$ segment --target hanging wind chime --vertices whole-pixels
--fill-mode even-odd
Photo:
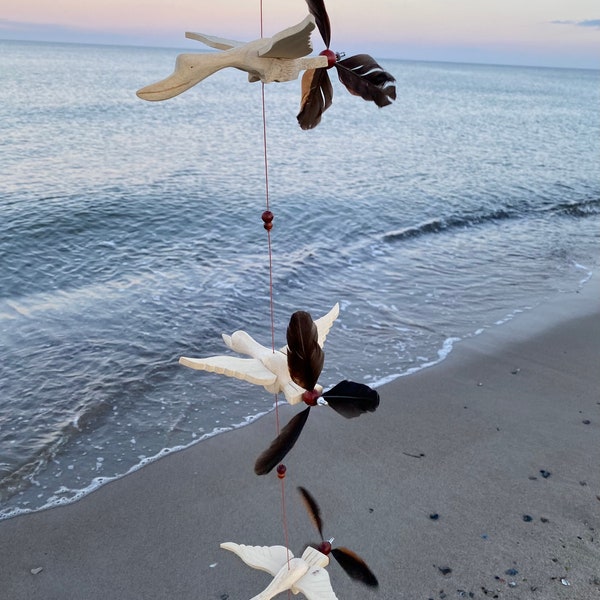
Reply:
[[[219,52],[188,53],[177,56],[174,72],[169,77],[140,89],[136,94],[144,100],[157,101],[171,98],[187,90],[221,69],[234,68],[246,72],[249,82],[262,82],[265,159],[266,209],[262,214],[263,226],[267,232],[269,254],[271,258],[271,233],[274,217],[269,207],[264,98],[264,83],[296,80],[302,72],[300,111],[296,118],[302,129],[312,129],[320,123],[323,114],[331,105],[334,91],[327,71],[334,67],[342,84],[353,94],[382,107],[388,105],[396,98],[395,79],[369,55],[361,54],[348,58],[330,49],[331,28],[323,0],[307,0],[309,14],[303,21],[268,38],[262,37],[262,1],[261,6],[261,38],[247,43],[196,33],[186,33],[186,37],[203,43]],[[286,469],[281,462],[298,440],[312,407],[328,406],[345,418],[353,418],[377,409],[380,395],[367,385],[345,380],[326,390],[318,382],[324,363],[323,344],[340,311],[337,304],[325,315],[314,322],[309,312],[297,311],[291,315],[286,334],[286,345],[278,349],[265,347],[244,331],[222,336],[226,347],[242,357],[230,354],[200,358],[180,357],[183,366],[236,378],[262,387],[276,395],[275,409],[277,415],[277,395],[282,393],[290,405],[304,403],[307,407],[297,414],[280,430],[277,416],[277,437],[255,462],[254,470],[257,475],[266,475],[277,465],[277,476],[281,480],[283,500]],[[371,587],[378,586],[376,578],[361,558],[346,548],[331,548],[332,539],[306,548],[298,559],[287,546],[250,546],[229,542],[221,544],[222,548],[233,552],[250,566],[270,573],[274,580],[252,600],[267,600],[285,590],[303,594],[310,600],[336,600],[326,569],[330,553],[351,577]],[[323,539],[320,510],[315,500],[305,488],[299,487],[298,491],[319,533]],[[326,47],[318,56],[309,57],[312,51],[311,34],[317,27]],[[271,324],[274,309],[271,289]]]

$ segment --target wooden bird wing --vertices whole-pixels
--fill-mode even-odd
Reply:
[[[292,552],[285,547],[277,545],[273,546],[250,546],[229,542],[219,544],[221,548],[228,550],[236,554],[247,564],[253,568],[265,571],[275,576],[286,563],[294,557]]]
[[[336,303],[330,311],[325,315],[315,320],[314,322],[317,327],[318,335],[318,343],[322,349],[327,336],[333,324],[339,315],[339,303]],[[287,345],[280,349],[281,352],[287,354],[288,349]]]
[[[309,55],[312,51],[312,45],[310,35],[315,27],[315,22],[314,17],[308,15],[302,22],[292,27],[286,29],[274,35],[267,46],[259,51],[258,55],[262,58],[296,59]]]
[[[339,315],[339,303],[336,303],[332,309],[325,315],[314,321],[318,331],[318,342],[322,349],[326,338],[334,322]]]
[[[267,368],[263,364],[260,360],[252,358],[242,358],[224,355],[197,359],[186,357],[181,357],[178,363],[193,369],[217,373],[249,382],[258,385],[267,386],[275,383],[277,376]]]
[[[206,35],[201,33],[190,32],[186,32],[184,37],[194,40],[199,41],[210,47],[221,50],[228,50],[245,45],[245,42],[241,42],[213,36]]]
[[[296,593],[299,591],[309,600],[338,600],[334,592],[331,585],[329,576],[327,572],[324,568],[315,567],[311,567],[306,574],[297,581],[292,587],[292,592]]]

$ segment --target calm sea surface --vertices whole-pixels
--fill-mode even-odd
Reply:
[[[266,345],[271,344],[267,237],[260,219],[265,203],[260,84],[248,84],[244,72],[223,70],[181,96],[163,103],[146,103],[136,98],[134,91],[171,73],[177,50],[0,42],[0,511],[0,518],[71,500],[161,454],[240,425],[272,409],[274,397],[250,384],[178,366],[178,356],[207,356],[226,352],[220,334],[243,328]],[[331,386],[344,377],[376,385],[441,359],[459,341],[561,292],[575,291],[598,268],[600,242],[600,73],[596,71],[381,61],[397,78],[398,102],[381,110],[350,95],[334,81],[334,102],[317,129],[303,133],[295,122],[300,97],[299,82],[266,85],[270,204],[276,218],[272,230],[276,345],[285,345],[285,329],[292,311],[308,310],[316,319],[339,301],[342,311],[328,338],[322,384]]]

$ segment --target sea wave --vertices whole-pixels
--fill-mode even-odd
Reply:
[[[548,213],[573,217],[588,217],[600,214],[600,199],[585,199],[566,202],[554,203],[541,207],[533,205],[528,207],[521,207],[514,209],[506,207],[476,214],[457,214],[435,217],[417,224],[384,233],[380,238],[386,242],[396,242],[427,235],[488,224],[513,219],[524,219],[542,213]]]
[[[588,217],[598,215],[600,214],[600,198],[594,199],[559,203],[546,210],[548,210],[553,213],[575,217]]]
[[[424,235],[439,233],[446,230],[470,227],[476,225],[488,222],[494,222],[512,218],[516,215],[506,210],[500,209],[489,213],[478,215],[455,215],[447,217],[436,217],[413,226],[409,226],[401,229],[385,233],[382,237],[383,241],[390,242],[395,242]]]

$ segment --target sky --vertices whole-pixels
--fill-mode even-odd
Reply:
[[[332,27],[332,50],[349,54],[364,52],[377,58],[541,66],[600,68],[600,2],[596,0],[367,0],[325,0]],[[203,51],[203,47],[184,38],[184,31],[194,31],[247,42],[261,36],[261,0],[88,0],[2,0],[0,4],[0,39],[174,47]],[[305,0],[262,0],[262,19],[264,36],[269,36],[301,21],[308,13]],[[316,31],[312,40],[316,54],[324,48]]]

